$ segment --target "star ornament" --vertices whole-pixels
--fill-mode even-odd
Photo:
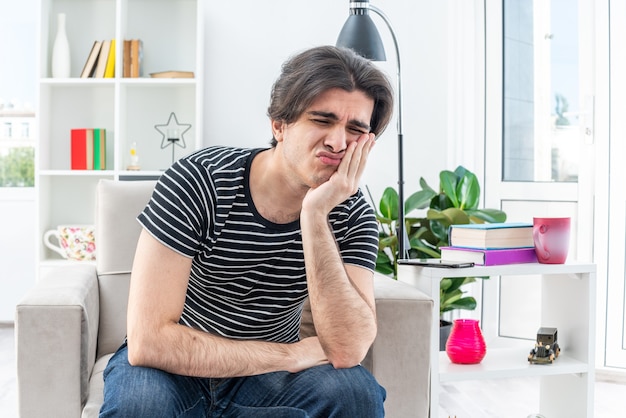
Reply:
[[[176,145],[182,148],[186,148],[186,144],[184,138],[184,133],[191,129],[191,124],[180,124],[174,112],[172,112],[169,117],[168,122],[165,124],[155,125],[155,129],[159,131],[162,135],[161,150],[171,145],[172,146]]]

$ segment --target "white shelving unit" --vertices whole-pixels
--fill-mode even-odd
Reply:
[[[542,276],[541,293],[542,298],[541,315],[542,326],[557,327],[561,355],[550,365],[529,364],[527,357],[532,346],[528,342],[499,338],[485,334],[487,353],[481,363],[474,365],[452,364],[444,351],[439,352],[439,315],[432,316],[430,355],[432,360],[431,373],[431,418],[438,417],[440,382],[525,377],[533,376],[540,378],[539,413],[551,418],[593,417],[595,334],[595,310],[596,266],[592,264],[571,263],[556,265],[531,263],[523,264],[452,269],[403,265],[399,265],[398,276],[399,280],[414,286],[433,297],[435,313],[439,311],[439,281],[445,277],[488,277],[506,280],[508,276],[527,275],[538,275]]]
[[[176,147],[176,159],[202,148],[203,78],[203,0],[41,0],[40,5],[40,29],[38,109],[37,113],[38,141],[36,145],[37,233],[37,258],[40,269],[58,265],[60,257],[43,246],[42,233],[61,224],[94,224],[94,188],[100,179],[129,180],[158,177],[171,163],[172,148],[161,149],[162,134],[154,128],[158,124],[166,124],[171,113],[175,113],[179,123],[192,125],[183,137],[186,148]],[[106,128],[106,169],[100,171],[70,170],[70,132],[71,128]],[[79,78],[94,40],[116,39],[116,66],[114,78]],[[70,45],[71,69],[69,78],[51,78],[51,59],[58,13],[66,13],[66,30]],[[143,43],[143,78],[123,78],[123,43],[124,39],[141,39]],[[150,73],[169,70],[194,71],[194,79],[157,79],[148,77]],[[130,159],[130,147],[136,142],[141,171],[126,171]]]

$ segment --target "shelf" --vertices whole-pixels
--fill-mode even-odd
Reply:
[[[563,353],[551,364],[530,364],[527,359],[532,343],[527,350],[521,348],[499,349],[487,349],[486,357],[479,364],[465,365],[451,363],[445,352],[441,352],[439,356],[439,382],[445,382],[487,379],[509,378],[524,377],[587,373],[589,365],[572,358]]]
[[[595,264],[575,262],[569,262],[565,264],[551,264],[531,263],[489,266],[477,266],[469,268],[442,268],[415,266],[410,266],[420,270],[420,275],[431,278],[456,277],[472,277],[518,275],[544,275],[567,274],[574,274],[595,272]]]
[[[194,86],[197,82],[195,78],[157,78],[144,77],[140,78],[124,78],[118,79],[122,85],[137,86],[169,86],[167,85],[176,86],[187,85]]]
[[[430,383],[431,417],[437,418],[438,412],[440,383],[445,382],[510,378],[539,377],[540,411],[548,416],[561,417],[589,417],[593,413],[592,402],[595,353],[595,283],[596,265],[571,261],[565,264],[547,264],[533,263],[495,266],[477,266],[469,268],[441,268],[402,264],[398,265],[398,279],[421,290],[433,299],[435,312],[439,311],[439,292],[440,280],[445,277],[496,277],[496,281],[508,280],[510,276],[541,276],[540,286],[542,302],[539,314],[541,323],[556,327],[559,332],[558,342],[562,350],[558,358],[551,364],[530,364],[527,359],[535,341],[502,338],[492,334],[486,337],[487,353],[479,364],[467,365],[453,364],[444,352],[439,351],[439,316],[433,315],[430,334],[431,379]],[[549,394],[543,390],[550,386]]]
[[[123,170],[118,172],[119,177],[155,177],[160,177],[164,172],[164,170],[141,170],[135,171],[127,170]]]
[[[45,177],[69,177],[73,178],[82,177],[127,177],[158,177],[163,174],[164,170],[141,170],[137,171],[123,170],[41,170],[38,175]]]
[[[172,164],[172,148],[176,159],[193,152],[203,146],[204,7],[204,2],[195,0],[43,0],[39,2],[40,26],[37,76],[39,95],[36,123],[38,136],[35,146],[35,195],[38,212],[36,223],[37,261],[44,270],[68,261],[54,259],[56,255],[42,244],[42,235],[48,230],[63,224],[95,224],[95,189],[101,179],[128,181],[155,180]],[[77,128],[106,128],[106,170],[71,170],[71,130]],[[95,40],[116,39],[116,70],[113,78],[80,78],[81,72]],[[51,78],[51,59],[57,24],[57,13],[66,13],[66,28],[70,49],[70,76],[66,78]],[[188,124],[192,127],[184,133],[185,149],[178,147],[162,149],[162,135],[154,126],[166,122],[173,111],[181,124]],[[124,40],[141,39],[143,43],[142,77],[123,77]],[[150,78],[150,73],[177,69],[194,72],[195,78]],[[142,171],[127,171],[132,144],[136,145]]]
[[[39,81],[42,86],[46,85],[54,87],[83,87],[109,85],[113,85],[118,82],[122,85],[139,86],[165,86],[170,85],[174,86],[187,85],[194,86],[197,82],[196,78],[154,78],[148,77],[132,78],[129,77],[125,78],[43,78]]]
[[[43,78],[39,80],[42,86],[46,85],[56,87],[84,87],[90,86],[114,85],[115,79],[113,78]]]
[[[113,176],[115,172],[112,170],[42,170],[38,173],[42,176],[56,176],[63,177],[61,176],[76,177],[109,177]]]

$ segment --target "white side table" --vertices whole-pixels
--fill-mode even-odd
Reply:
[[[540,378],[540,399],[539,412],[547,417],[558,418],[593,417],[593,406],[595,367],[595,312],[596,264],[568,263],[560,265],[534,263],[496,266],[478,266],[470,268],[442,268],[402,265],[398,265],[398,279],[416,287],[433,298],[435,312],[439,312],[439,281],[445,277],[462,277],[503,276],[500,280],[506,280],[506,276],[525,275],[541,275],[541,325],[558,328],[558,342],[562,352],[556,361],[550,365],[531,364],[526,360],[532,345],[513,343],[509,346],[500,342],[491,347],[486,335],[487,354],[480,364],[472,365],[451,364],[445,352],[439,352],[439,315],[433,315],[430,350],[431,362],[430,418],[438,417],[440,382],[536,376]]]

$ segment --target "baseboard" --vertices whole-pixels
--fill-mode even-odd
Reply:
[[[596,369],[595,373],[596,381],[601,381],[611,383],[623,384],[626,385],[626,369],[618,368],[603,368],[599,369]]]

